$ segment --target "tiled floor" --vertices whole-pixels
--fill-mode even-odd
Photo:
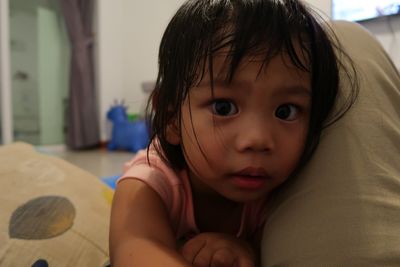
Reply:
[[[81,168],[90,172],[96,176],[100,178],[108,177],[118,175],[122,173],[123,164],[134,156],[134,153],[130,152],[122,151],[109,151],[105,149],[98,149],[78,151],[73,151],[69,150],[64,147],[41,147],[37,149],[44,153],[53,155],[61,158]]]

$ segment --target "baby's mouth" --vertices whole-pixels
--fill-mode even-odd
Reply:
[[[241,188],[246,189],[257,189],[263,187],[266,182],[272,178],[268,175],[268,174],[263,168],[247,167],[238,172],[233,174],[232,176],[232,180],[235,185]]]

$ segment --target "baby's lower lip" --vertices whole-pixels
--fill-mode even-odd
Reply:
[[[260,176],[252,176],[238,175],[234,175],[232,178],[232,180],[233,184],[241,188],[246,189],[258,189],[264,186],[268,179],[268,177]]]

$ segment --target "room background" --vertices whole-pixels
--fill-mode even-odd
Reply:
[[[69,41],[58,5],[59,0],[0,0],[1,40],[8,46],[2,46],[0,50],[1,63],[7,62],[11,58],[11,65],[8,74],[6,68],[1,68],[2,77],[11,77],[10,92],[3,93],[8,81],[3,78],[1,92],[1,104],[2,136],[0,133],[0,143],[11,138],[3,138],[7,133],[15,140],[27,141],[36,145],[56,145],[64,143],[66,125],[65,121],[66,101],[68,97]],[[155,80],[157,73],[157,58],[158,46],[163,32],[171,17],[184,0],[154,0],[150,1],[138,0],[95,0],[95,16],[93,33],[95,57],[95,79],[99,112],[98,117],[92,119],[98,121],[100,126],[100,140],[106,142],[110,137],[111,124],[106,118],[106,113],[115,102],[123,101],[128,107],[129,113],[143,115],[148,93],[144,88]],[[400,16],[360,22],[377,37],[396,65],[400,70]],[[329,19],[331,12],[331,0],[305,0],[325,18]],[[9,30],[9,37],[5,30]],[[6,111],[11,110],[13,115]]]
[[[184,0],[164,0],[142,1],[122,0],[104,1],[98,0],[97,49],[98,66],[97,77],[100,101],[100,114],[104,114],[112,103],[112,99],[124,99],[132,113],[142,112],[147,94],[142,91],[142,83],[155,80],[157,70],[157,49],[162,34],[171,16]],[[379,19],[361,23],[379,39],[399,69],[400,69],[400,17],[395,17],[388,19]],[[306,1],[326,17],[330,17],[331,11],[331,0],[308,0]],[[102,139],[107,139],[107,121],[102,116],[100,119],[102,131],[101,135]]]

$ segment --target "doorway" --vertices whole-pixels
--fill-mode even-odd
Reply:
[[[12,132],[13,140],[26,142],[35,145],[65,144],[65,115],[68,92],[68,77],[70,57],[70,51],[69,42],[60,8],[57,0],[11,0],[9,4],[9,34],[10,66],[12,123],[13,127]]]

